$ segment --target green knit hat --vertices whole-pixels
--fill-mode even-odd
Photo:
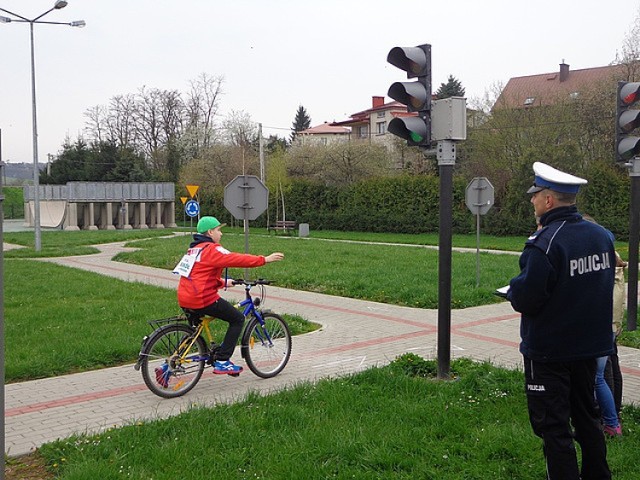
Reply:
[[[198,221],[196,229],[198,233],[202,234],[207,232],[212,229],[226,225],[227,224],[221,224],[218,219],[212,216],[204,216]]]

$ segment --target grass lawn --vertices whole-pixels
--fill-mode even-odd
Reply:
[[[443,382],[432,379],[437,366],[408,353],[389,366],[346,377],[298,385],[271,396],[250,395],[239,402],[210,409],[195,409],[167,420],[134,424],[95,436],[78,436],[47,444],[29,457],[8,460],[7,479],[177,479],[199,480],[218,475],[231,479],[476,479],[540,479],[545,475],[540,441],[532,433],[526,415],[522,373],[457,359],[451,365],[456,381]],[[134,361],[141,337],[149,331],[146,320],[176,315],[175,291],[127,282],[25,258],[35,255],[31,247],[19,253],[6,252],[4,265],[6,357],[6,374],[9,381],[53,375]],[[253,253],[285,252],[286,260],[262,268],[259,275],[275,281],[275,285],[433,309],[437,303],[437,251],[409,246],[367,245],[279,236],[251,235],[250,246]],[[453,308],[499,301],[491,292],[518,272],[516,255],[480,254],[480,287],[476,289],[476,255],[453,253]],[[89,245],[165,235],[167,231],[134,232],[44,232],[41,256],[77,254]],[[635,460],[640,444],[640,409],[624,407],[625,436],[608,442],[610,462],[615,479],[640,479],[640,465]],[[120,256],[125,261],[173,269],[190,239],[183,238],[136,240],[141,251]],[[244,251],[244,237],[235,230],[224,235],[222,244],[235,251]],[[420,245],[428,244],[427,238],[410,238],[380,234],[376,241]],[[32,233],[5,234],[5,242],[32,245]],[[355,234],[347,240],[370,241],[374,238]],[[455,245],[470,246],[460,239],[453,239]],[[636,341],[637,332],[629,332]]]
[[[69,480],[130,478],[144,480],[207,479],[220,476],[226,479],[371,479],[496,480],[503,479],[540,480],[545,470],[540,440],[531,432],[527,416],[522,374],[464,360],[451,362],[457,380],[445,382],[433,380],[436,364],[408,353],[387,367],[368,370],[357,375],[305,384],[268,396],[251,395],[238,402],[209,409],[197,408],[167,420],[134,424],[95,436],[77,436],[44,445],[38,452],[58,478]],[[640,478],[640,464],[636,461],[640,440],[640,410],[627,407],[625,411],[625,436],[608,442],[609,461],[616,480]]]

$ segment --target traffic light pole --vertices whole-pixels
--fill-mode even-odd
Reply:
[[[629,173],[631,182],[631,190],[629,248],[628,285],[627,300],[627,330],[631,331],[635,331],[637,326],[638,286],[638,269],[640,230],[640,158],[634,157],[630,163],[630,169]]]
[[[442,140],[437,142],[436,154],[439,168],[440,184],[439,227],[439,262],[438,317],[438,328],[437,375],[439,379],[450,379],[451,343],[451,283],[452,261],[452,226],[453,204],[453,168],[455,164],[456,156],[455,142],[449,140]]]

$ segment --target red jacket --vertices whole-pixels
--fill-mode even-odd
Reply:
[[[265,265],[265,257],[257,255],[234,253],[227,250],[219,244],[206,240],[192,243],[187,253],[191,255],[197,255],[197,259],[188,277],[180,277],[177,293],[179,305],[184,308],[197,309],[204,308],[216,302],[220,297],[218,290],[224,287],[224,280],[222,276],[223,269],[227,267],[251,268]]]

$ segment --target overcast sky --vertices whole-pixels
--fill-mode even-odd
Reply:
[[[299,104],[305,106],[314,126],[326,121],[339,121],[371,106],[371,97],[386,95],[390,83],[406,79],[401,71],[386,62],[387,52],[394,47],[431,43],[434,92],[451,74],[463,83],[468,99],[480,98],[496,84],[505,84],[512,77],[557,71],[563,59],[573,70],[611,64],[639,11],[639,0],[533,0],[451,0],[447,1],[413,0],[70,0],[66,8],[49,13],[43,20],[66,22],[84,19],[87,25],[82,29],[59,25],[35,25],[36,84],[40,162],[46,162],[48,154],[58,154],[66,136],[75,140],[85,127],[85,110],[98,105],[107,105],[114,95],[136,93],[142,86],[185,92],[198,75],[225,76],[220,112],[243,111],[262,124],[265,136],[276,134],[287,138]],[[0,128],[2,132],[2,160],[14,162],[33,162],[32,141],[29,25],[21,23],[0,23]],[[0,0],[0,7],[32,19],[52,7],[56,0]]]

